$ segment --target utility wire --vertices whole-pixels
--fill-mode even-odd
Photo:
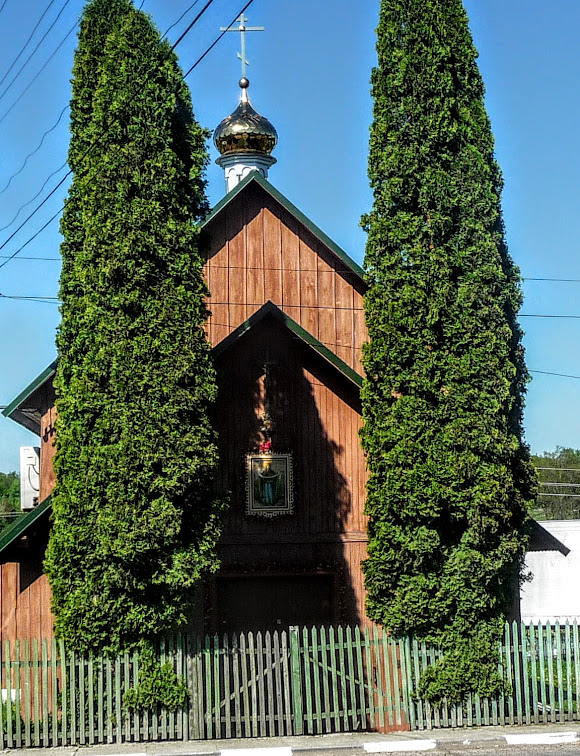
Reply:
[[[550,467],[535,467],[536,470],[553,470],[569,472],[580,472],[580,467],[576,468],[570,468]]]
[[[60,261],[62,257],[51,257],[29,256],[19,256],[17,260],[21,260],[28,261],[26,260],[45,261]],[[11,256],[7,255],[0,255],[0,259],[7,259]]]
[[[186,28],[177,40],[171,47],[171,50],[174,50],[180,43],[193,27],[205,12],[212,4],[215,0],[208,0],[205,5],[202,9],[196,16],[193,20]],[[182,77],[185,78],[185,76]]]
[[[57,15],[47,30],[39,41],[36,46],[10,82],[0,94],[0,102],[5,95],[20,76],[26,67],[55,25],[68,4],[69,4],[70,0],[65,0]]]
[[[28,84],[22,91],[18,97],[4,113],[0,118],[0,124],[4,121],[9,114],[20,101],[52,60],[66,41],[79,25],[77,20],[73,25],[38,71]]]
[[[58,174],[61,170],[67,166],[67,161],[66,161],[49,175],[45,180],[43,184],[34,197],[33,197],[20,207],[9,223],[4,226],[0,228],[0,232],[1,232],[9,228],[16,220],[22,211],[39,197],[48,182],[54,175]]]
[[[35,208],[23,222],[0,246],[1,251],[14,237],[31,219],[72,173],[70,169],[67,173],[53,189]],[[64,207],[63,205],[41,228],[12,254],[0,264],[0,269],[6,265],[13,259],[47,227],[62,211]],[[185,31],[172,46],[170,50],[174,50],[203,14],[215,0],[208,0],[205,6],[190,24]],[[217,43],[225,33],[224,31],[194,64],[185,75],[182,76],[182,82]],[[106,134],[106,132],[90,146],[82,157],[81,162]],[[230,26],[234,24],[236,19],[242,13],[251,5],[254,0],[249,0],[243,8],[236,16],[230,24]]]
[[[27,40],[21,49],[0,81],[0,86],[2,85],[9,74],[23,53],[33,37],[38,27],[46,14],[55,1],[56,0],[50,0],[49,4],[45,8],[42,14],[33,29]]]
[[[553,482],[547,482],[539,481],[539,485],[545,486],[560,487],[580,487],[580,484],[576,483]]]
[[[580,315],[571,315],[549,314],[531,314],[525,313],[527,314],[520,313],[517,317],[536,318],[559,319],[580,319]]]
[[[184,17],[198,4],[199,0],[195,0],[182,14],[179,19],[169,26],[163,34],[162,39],[166,37],[170,30],[174,28],[178,24],[179,24]]]
[[[580,381],[580,376],[545,371],[535,370],[529,370],[528,372],[539,374],[550,375],[555,376],[575,379],[579,379]]]
[[[41,148],[45,139],[50,133],[56,129],[68,107],[68,103],[62,110],[57,120],[53,126],[46,131],[44,133],[37,147],[27,155],[19,169],[15,173],[11,175],[3,189],[0,192],[0,196],[7,190],[14,178],[16,178],[24,169],[29,159],[35,155]]]
[[[41,234],[62,212],[62,208],[58,208],[60,209],[36,232],[23,243],[13,254],[6,259],[0,265],[0,269],[9,262],[21,251],[25,248]],[[59,188],[60,184],[55,188],[55,190]],[[64,177],[66,179],[68,175]]]
[[[0,12],[1,14],[4,9],[5,5],[6,5],[8,0],[4,0],[0,8]]]
[[[192,72],[218,43],[226,33],[229,29],[234,24],[241,14],[243,14],[253,2],[255,0],[249,0],[244,7],[236,16],[230,23],[229,25],[225,27],[223,32],[221,32],[212,44],[198,59],[183,76],[184,80]]]
[[[546,496],[559,497],[576,498],[580,498],[580,494],[573,494],[551,493],[541,493],[537,496],[548,497]]]
[[[524,281],[529,281],[552,282],[567,282],[580,283],[580,279],[572,279],[554,278],[532,277],[534,278],[526,277],[521,279]]]
[[[0,124],[14,107],[54,57],[63,44],[78,26],[78,21],[76,21],[71,28],[34,77],[16,100],[0,119]],[[44,133],[37,148],[27,155],[20,169],[11,176],[4,188],[0,191],[0,195],[4,193],[10,185],[13,179],[19,175],[25,167],[28,161],[41,147],[47,135],[51,133],[59,124],[65,112],[69,109],[68,103],[61,112],[56,123]],[[184,12],[177,21],[168,28],[163,35],[162,39],[166,36],[169,31],[180,22],[183,18],[200,0],[195,0]],[[17,219],[18,213],[9,224],[0,229],[0,231],[5,230]],[[49,176],[50,178],[64,168],[65,163]],[[46,180],[39,192],[27,204],[35,200],[46,184]],[[23,259],[43,259],[41,258],[20,258]],[[144,5],[142,1],[140,8]],[[24,209],[25,205],[19,210]]]

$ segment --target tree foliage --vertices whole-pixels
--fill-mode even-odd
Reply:
[[[568,519],[580,519],[580,451],[571,448],[557,447],[554,452],[545,452],[540,455],[532,455],[531,461],[538,468],[539,489],[537,498],[532,511],[533,518],[541,520]]]
[[[20,483],[18,474],[15,472],[0,473],[0,513],[7,514],[20,511]]]
[[[117,652],[152,643],[154,638],[184,622],[192,608],[192,589],[204,573],[216,569],[215,543],[219,534],[220,502],[215,495],[216,440],[208,416],[216,394],[215,378],[203,326],[206,317],[205,294],[196,221],[205,214],[206,132],[195,122],[189,94],[173,53],[146,16],[135,10],[130,0],[91,0],[84,9],[74,66],[69,160],[74,177],[61,223],[63,267],[61,276],[62,322],[58,333],[56,486],[53,496],[53,522],[45,565],[52,589],[56,631],[73,649]]]
[[[484,106],[484,90],[462,0],[382,0],[378,30],[378,64],[372,74],[374,113],[370,142],[369,176],[374,198],[372,211],[362,219],[368,238],[365,262],[370,286],[365,303],[369,340],[364,352],[366,379],[363,391],[364,423],[362,438],[369,469],[366,511],[370,517],[368,560],[364,563],[369,616],[395,633],[411,632],[442,645],[447,655],[423,680],[423,694],[436,700],[444,689],[455,698],[473,686],[486,694],[501,684],[489,655],[514,597],[526,541],[527,510],[534,491],[534,474],[522,436],[522,404],[527,376],[516,315],[521,301],[519,272],[506,249],[500,203],[502,180],[494,155],[493,137]],[[484,664],[478,679],[470,681],[470,670]]]

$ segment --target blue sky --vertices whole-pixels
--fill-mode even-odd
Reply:
[[[255,0],[248,12],[250,24],[265,26],[267,31],[248,35],[250,96],[255,107],[275,124],[280,138],[269,180],[355,259],[362,263],[365,238],[357,223],[372,202],[365,171],[371,108],[368,82],[374,59],[374,36],[379,0],[292,0]],[[505,177],[503,203],[509,247],[525,278],[580,279],[580,232],[579,193],[580,107],[577,92],[580,70],[577,40],[580,9],[574,0],[465,0],[488,94],[486,100],[496,140],[496,152]],[[0,192],[68,104],[75,35],[71,35],[12,110],[5,114],[79,17],[83,0],[54,0],[26,53],[0,86]],[[59,316],[55,304],[0,298],[0,405],[8,403],[55,358],[54,338]],[[580,380],[533,373],[525,414],[526,439],[534,451],[552,450],[558,445],[580,448]],[[198,121],[211,129],[236,106],[239,89],[238,35],[228,33],[188,78]],[[533,370],[580,376],[580,319],[522,317],[528,366]],[[37,236],[18,257],[0,269],[1,295],[57,297],[60,263],[54,260],[30,260],[25,257],[58,257],[59,237],[56,220]],[[68,126],[67,113],[0,198],[0,227],[8,225],[20,207],[35,196],[47,176],[66,161]],[[0,17],[0,79],[5,73],[32,30],[49,0],[7,0]],[[535,315],[580,315],[580,284],[526,280],[523,313]],[[244,5],[244,1],[216,0],[177,49],[183,69],[188,69]],[[44,193],[21,213],[16,223],[0,231],[0,255],[11,255],[61,208],[67,181],[12,240],[7,237],[66,172],[66,168],[50,180]],[[7,419],[0,419],[0,472],[18,468],[18,446],[37,443],[34,436]],[[193,0],[145,0],[144,7],[162,31],[175,22]],[[208,172],[210,202],[214,205],[224,193],[223,173],[213,162],[216,156],[212,145],[212,164]],[[4,92],[17,70],[64,6],[62,13],[20,77]],[[174,41],[204,2],[168,33]]]

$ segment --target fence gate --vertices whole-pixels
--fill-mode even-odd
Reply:
[[[369,730],[385,731],[406,728],[405,705],[407,690],[403,646],[376,627],[371,632],[367,627],[363,632],[357,627],[323,628],[292,628],[290,632],[293,679],[294,734],[315,734]]]
[[[189,736],[194,739],[236,738],[328,733],[379,729],[383,731],[406,728],[405,705],[407,685],[403,644],[391,639],[378,628],[362,632],[357,628],[293,628],[288,631],[246,633],[192,639],[193,648],[189,648],[188,681],[190,693]]]
[[[291,735],[294,731],[291,688],[291,663],[287,632],[246,633],[190,639],[188,670],[188,685],[191,697],[189,719],[190,739],[242,738],[266,736]]]

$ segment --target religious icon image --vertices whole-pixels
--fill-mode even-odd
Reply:
[[[246,514],[270,517],[282,514],[290,514],[293,510],[293,489],[292,454],[260,453],[246,455],[247,469],[247,503]]]

